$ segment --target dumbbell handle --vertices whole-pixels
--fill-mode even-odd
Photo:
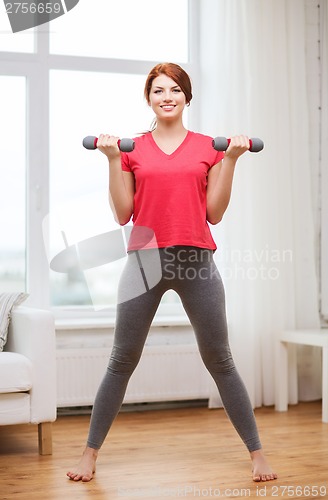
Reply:
[[[231,140],[230,138],[221,137],[217,137],[213,139],[212,144],[214,149],[218,151],[226,151],[229,145]],[[251,138],[253,139],[249,139],[250,144],[249,151],[252,152],[257,152],[261,151],[264,147],[264,144],[262,140],[258,138]]]
[[[133,151],[135,146],[135,142],[131,139],[127,138],[123,138],[118,140],[118,146],[121,152],[129,152]],[[90,150],[94,150],[98,148],[97,147],[98,138],[94,136],[88,136],[83,139],[82,143],[85,148]]]

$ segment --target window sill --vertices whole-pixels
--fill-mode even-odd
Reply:
[[[56,330],[63,330],[100,329],[113,328],[115,325],[115,317],[103,317],[97,318],[56,318],[55,323]],[[174,315],[171,316],[167,315],[160,316],[155,316],[151,326],[159,327],[182,326],[186,326],[191,325],[187,317],[183,315],[180,316]]]

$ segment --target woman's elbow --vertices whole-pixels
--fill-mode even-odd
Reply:
[[[207,220],[211,225],[215,225],[222,221],[223,216],[223,214],[221,211],[217,210],[210,210],[208,207],[206,215]]]
[[[221,222],[222,218],[222,216],[209,216],[208,215],[207,220],[211,225],[216,225]]]
[[[131,219],[132,214],[129,216],[117,216],[115,217],[115,221],[121,226],[125,226]]]
[[[131,218],[133,214],[133,209],[131,208],[116,209],[114,204],[112,202],[111,204],[112,211],[114,218],[115,222],[122,226],[126,225],[131,219]]]

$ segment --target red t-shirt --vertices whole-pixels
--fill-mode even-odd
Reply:
[[[216,249],[216,245],[211,234],[206,217],[206,199],[207,177],[210,168],[221,161],[224,154],[215,150],[212,146],[212,138],[201,134],[188,131],[187,136],[177,149],[170,155],[163,152],[156,144],[151,133],[135,138],[135,149],[129,153],[121,153],[122,169],[133,173],[135,178],[135,188],[133,222],[134,226],[129,241],[128,250],[135,250],[143,248],[159,248],[180,245],[193,246],[203,248]]]

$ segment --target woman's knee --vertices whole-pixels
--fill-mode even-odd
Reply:
[[[218,374],[226,374],[235,370],[235,366],[233,358],[229,349],[224,353],[215,351],[214,349],[211,350],[201,351],[201,356],[204,363],[206,367],[211,374],[215,373]]]
[[[122,350],[114,347],[111,354],[108,365],[108,369],[115,374],[132,374],[137,365],[139,361],[141,356],[141,352],[136,349],[126,349]]]

